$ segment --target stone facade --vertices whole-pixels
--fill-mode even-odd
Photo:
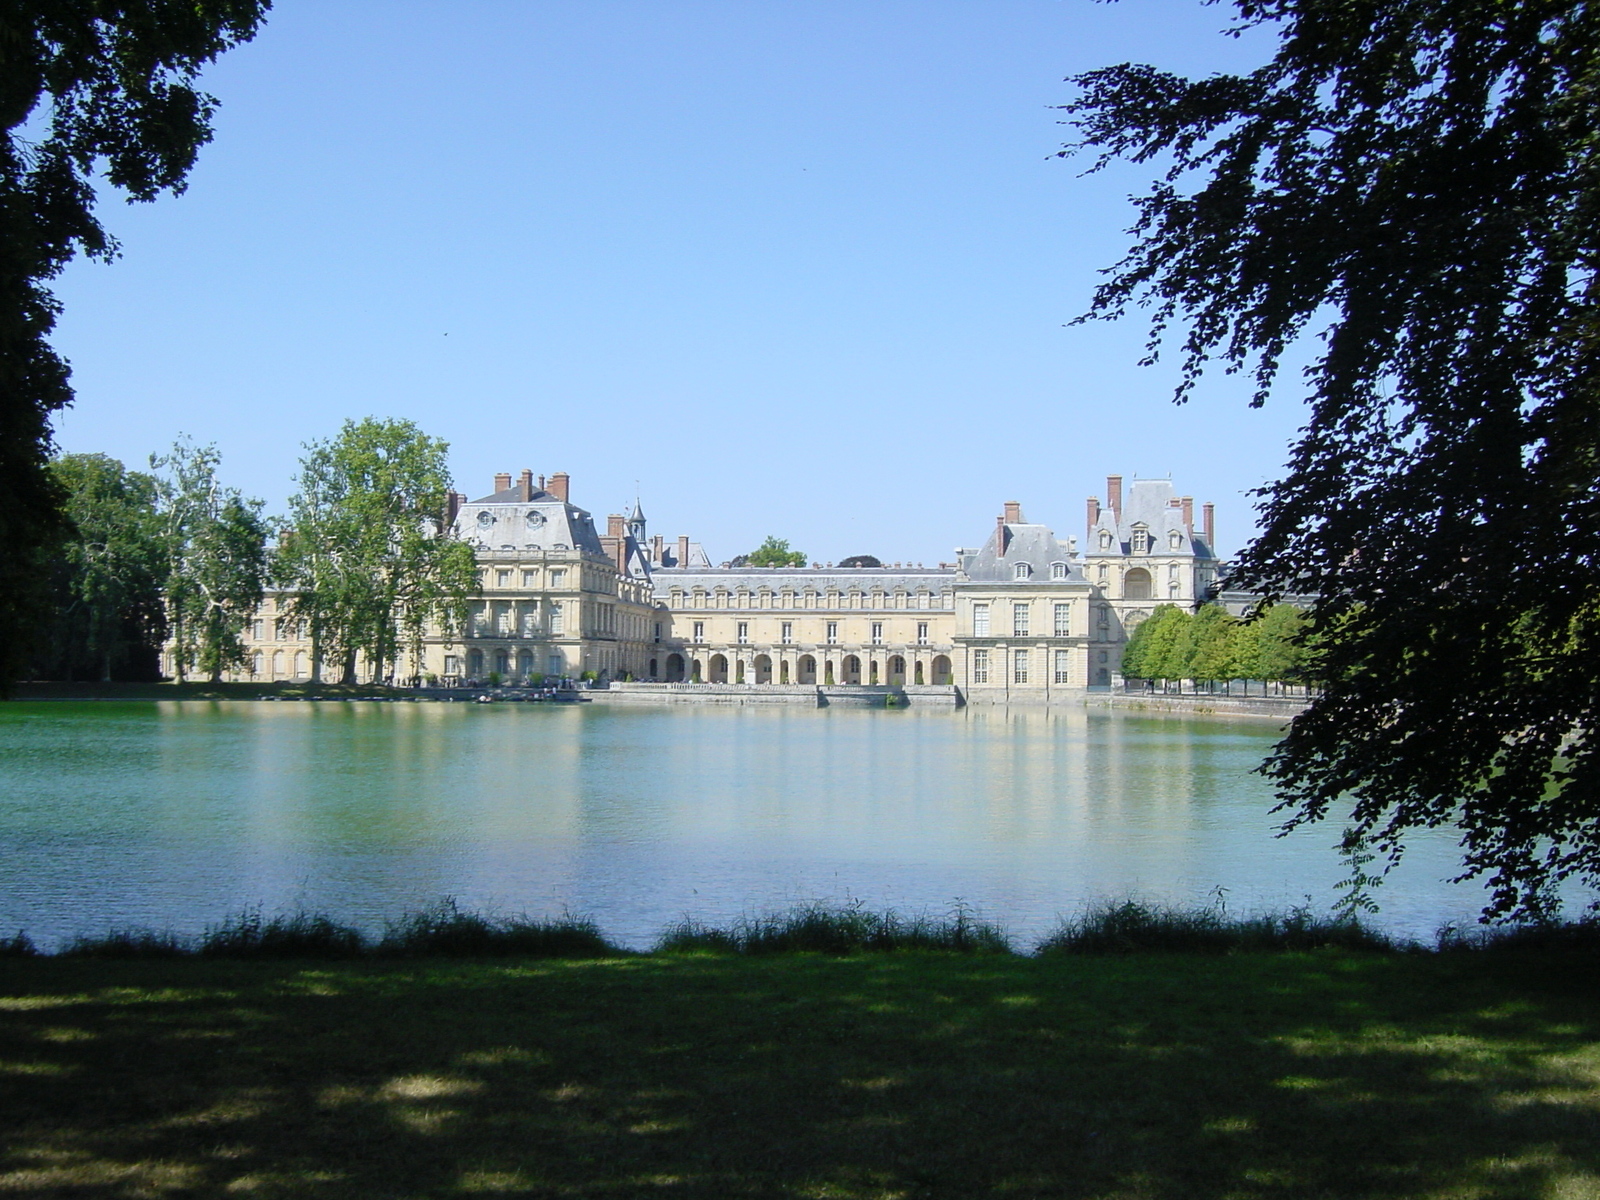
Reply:
[[[952,565],[714,567],[697,541],[650,536],[642,509],[610,516],[603,534],[589,513],[570,502],[568,476],[497,475],[494,491],[476,501],[451,493],[450,532],[475,547],[482,581],[463,630],[433,630],[418,661],[401,663],[400,676],[457,682],[577,676],[756,687],[954,687],[969,702],[1049,702],[1115,683],[1126,636],[1160,603],[1195,604],[1216,579],[1212,505],[1205,505],[1198,530],[1190,498],[1177,496],[1169,479],[1134,480],[1124,500],[1121,476],[1108,477],[1107,503],[1089,499],[1085,553],[1008,502],[982,548],[958,550]],[[250,626],[251,669],[234,676],[268,681],[310,677],[312,648],[284,611],[284,597],[270,596]]]

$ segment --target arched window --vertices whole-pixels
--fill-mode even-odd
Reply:
[[[1133,568],[1126,573],[1123,583],[1123,596],[1127,599],[1149,599],[1152,594],[1152,581],[1149,572],[1143,568]]]
[[[1023,562],[1019,562],[1014,565],[1014,579],[1019,580],[1025,580],[1031,577],[1032,572],[1032,568],[1030,564]]]
[[[1056,562],[1051,564],[1051,578],[1054,580],[1064,580],[1068,578],[1069,574],[1069,565],[1064,562]]]

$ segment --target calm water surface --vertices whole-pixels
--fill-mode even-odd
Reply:
[[[820,897],[942,913],[960,897],[1028,942],[1090,898],[1130,895],[1204,901],[1222,887],[1232,908],[1330,902],[1341,872],[1334,825],[1276,839],[1269,790],[1252,772],[1275,738],[1271,723],[1145,716],[1091,709],[951,711],[358,703],[99,702],[0,705],[0,934],[23,928],[44,946],[77,934],[138,925],[193,933],[247,906],[324,911],[364,927],[450,894],[465,906],[541,914],[583,912],[622,943],[644,947],[665,924],[687,913],[714,919]],[[1380,894],[1385,925],[1415,935],[1476,914],[1480,893],[1443,883],[1453,867],[1453,838],[1442,834],[1421,842]]]

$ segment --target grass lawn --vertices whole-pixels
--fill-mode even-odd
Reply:
[[[1507,952],[1428,955],[1332,953],[1037,958],[927,954],[742,957],[653,955],[592,961],[114,961],[62,958],[0,960],[0,1196],[1040,1197],[1600,1197],[1600,965],[1592,954]]]

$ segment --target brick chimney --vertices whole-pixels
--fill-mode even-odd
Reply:
[[[569,492],[570,476],[564,472],[559,472],[552,475],[549,480],[548,489],[551,494],[564,503],[569,502]]]
[[[1024,523],[1019,501],[1007,501],[1004,505],[1004,521],[1008,524],[1017,524]]]
[[[519,479],[519,485],[520,498],[524,503],[532,499],[533,489],[532,473],[530,469],[524,469],[521,473]]]
[[[1099,522],[1100,514],[1100,503],[1098,497],[1087,497],[1086,505],[1087,531],[1091,532]]]
[[[1122,475],[1107,475],[1107,507],[1112,511],[1114,519],[1120,520],[1122,505]]]
[[[607,519],[608,523],[607,536],[613,538],[622,538],[626,536],[626,524],[625,517],[621,514],[609,514]]]
[[[1010,538],[1005,515],[997,516],[997,529],[996,534],[997,556],[1004,556],[1008,548]]]
[[[689,552],[689,544],[690,540],[687,535],[680,535],[677,540],[677,564],[680,568],[688,566]]]
[[[658,566],[662,564],[664,553],[664,539],[663,535],[657,534],[652,537],[651,542],[651,559],[652,563]]]
[[[1181,499],[1184,526],[1189,536],[1193,537],[1194,500],[1192,496],[1186,496]]]
[[[510,473],[497,473],[494,477],[494,492],[498,493],[510,490],[512,477]]]
[[[1203,534],[1208,552],[1214,555],[1216,552],[1214,542],[1214,504],[1209,502],[1202,506],[1202,514]]]
[[[446,524],[453,524],[466,500],[466,496],[452,489],[447,492]]]
[[[538,476],[537,483],[538,490],[542,491],[546,490],[545,485],[546,483],[545,476],[542,474]]]

